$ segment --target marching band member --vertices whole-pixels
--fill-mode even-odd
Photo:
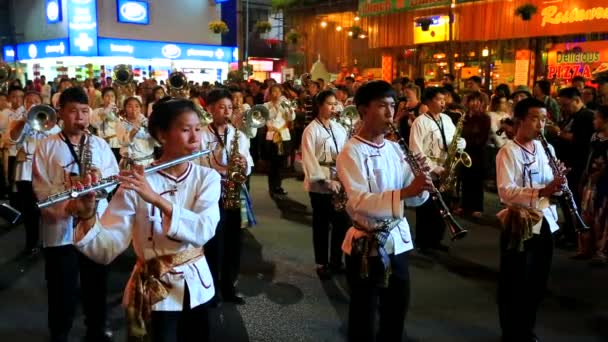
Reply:
[[[106,316],[106,291],[107,267],[97,263],[78,251],[73,244],[73,228],[76,222],[72,216],[72,208],[63,202],[41,210],[42,231],[48,298],[48,316],[51,341],[67,341],[74,317],[78,299],[77,292],[79,272],[84,315],[86,319],[88,341],[106,341],[111,340],[105,332]],[[58,114],[63,121],[63,129],[61,133],[49,137],[39,142],[34,155],[33,164],[33,187],[37,198],[44,198],[63,190],[70,176],[90,172],[99,173],[102,178],[118,174],[118,166],[106,142],[100,138],[87,134],[85,129],[89,124],[89,112],[88,99],[83,89],[77,86],[63,91],[58,101],[60,109]],[[84,159],[91,157],[92,170],[81,170],[81,165],[90,163]],[[107,200],[100,200],[97,211],[101,214],[107,205]]]
[[[499,317],[504,341],[532,342],[538,340],[534,332],[536,314],[546,290],[546,285],[550,270],[553,251],[552,233],[558,230],[556,209],[554,205],[549,205],[548,198],[559,191],[565,182],[564,176],[555,178],[542,144],[535,139],[544,128],[547,118],[547,111],[544,102],[532,98],[519,101],[514,110],[514,118],[516,122],[516,136],[502,147],[497,156],[496,161],[498,194],[502,203],[508,207],[497,214],[504,226],[500,242],[500,251],[501,257],[499,273],[498,294]],[[560,165],[562,173],[564,168]]]
[[[121,122],[117,123],[116,130],[117,135],[120,146],[121,166],[127,167],[132,163],[146,167],[153,161],[154,145],[154,141],[147,129],[147,118],[141,112],[141,103],[139,99],[135,97],[130,97],[125,100],[124,105],[125,117]]]
[[[425,174],[429,167],[423,167],[421,174],[415,177],[398,144],[384,139],[388,124],[392,122],[394,111],[394,92],[389,83],[382,81],[371,81],[361,86],[356,93],[354,101],[361,116],[362,126],[357,135],[350,139],[337,158],[338,175],[348,195],[347,210],[354,224],[347,232],[342,248],[346,256],[347,277],[351,291],[351,301],[349,307],[349,341],[401,341],[408,307],[410,286],[408,260],[408,253],[413,247],[409,226],[404,214],[404,206],[418,206],[425,202],[429,196],[427,191],[432,188],[431,178]],[[375,339],[375,323],[377,310],[380,316],[379,331]],[[425,158],[419,158],[418,162],[423,163]]]
[[[304,189],[309,193],[313,214],[313,243],[317,275],[322,279],[328,279],[333,271],[340,271],[342,267],[342,256],[341,245],[350,222],[346,211],[337,211],[332,202],[332,196],[340,192],[341,186],[336,174],[336,157],[343,147],[347,140],[347,133],[342,126],[331,119],[337,105],[336,97],[332,91],[328,90],[319,93],[315,99],[315,106],[316,118],[304,130],[302,141],[302,159],[305,176],[304,181]],[[328,240],[330,222],[332,227],[330,244]],[[328,248],[331,255],[328,261]]]
[[[422,103],[428,107],[427,113],[421,113],[413,122],[410,131],[409,145],[413,153],[420,154],[427,158],[433,177],[439,177],[446,171],[442,166],[447,157],[447,151],[453,139],[456,128],[451,118],[443,112],[445,105],[445,92],[442,88],[430,87],[425,90]],[[421,250],[434,249],[446,252],[449,248],[441,243],[446,227],[432,199],[428,199],[423,205],[416,208],[416,243]],[[463,150],[466,145],[464,138],[458,138],[458,149]]]
[[[220,290],[217,294],[217,304],[222,300],[239,304],[244,304],[244,299],[237,294],[236,285],[240,268],[241,242],[241,209],[225,209],[223,199],[220,199],[220,221],[216,231],[216,235],[205,246],[213,278]],[[212,168],[219,172],[225,180],[227,176],[227,168],[232,150],[232,145],[237,129],[226,120],[232,115],[232,98],[229,91],[222,89],[211,90],[207,97],[207,109],[213,118],[213,122],[202,129],[201,138],[202,148],[214,151],[205,157],[201,158],[201,164]],[[235,162],[244,171],[244,176],[248,176],[251,171],[251,166],[248,162],[251,158],[249,152],[245,134],[239,133],[238,143],[239,147],[239,155]]]
[[[91,121],[91,126],[97,129],[97,134],[108,143],[118,163],[120,160],[120,144],[117,135],[116,130],[119,112],[116,103],[116,93],[114,89],[110,87],[107,87],[102,90],[102,95],[103,107],[95,109],[92,114]]]
[[[15,144],[10,142],[10,138],[8,133],[8,129],[13,121],[21,119],[25,112],[24,101],[25,91],[20,87],[14,87],[14,86],[8,89],[8,99],[10,103],[10,108],[3,110],[1,114],[2,138],[2,143],[4,150],[2,163],[4,168],[4,173],[7,183],[10,202],[11,205],[21,210],[17,202],[18,200],[17,189],[14,187],[15,183],[15,176],[17,149]]]
[[[268,185],[270,196],[281,195],[287,195],[287,193],[282,187],[282,170],[291,151],[291,137],[288,123],[295,119],[295,111],[285,108],[281,104],[282,98],[282,91],[280,85],[273,85],[270,89],[270,101],[263,104],[269,109],[269,118],[267,122],[266,144],[267,156],[269,160],[268,177]]]
[[[215,288],[202,247],[214,235],[219,218],[220,176],[212,169],[185,162],[150,175],[143,175],[143,166],[136,166],[134,170],[123,170],[119,178],[122,183],[105,213],[100,217],[96,216],[94,196],[86,196],[74,202],[74,211],[79,220],[74,239],[76,247],[83,253],[99,263],[108,264],[132,244],[138,259],[125,290],[123,304],[127,309],[129,336],[157,342],[190,341],[209,341],[207,302],[214,297]],[[186,100],[161,100],[155,106],[149,122],[150,133],[162,144],[162,156],[154,163],[163,163],[195,152],[200,149],[200,123],[192,103]]]
[[[30,256],[37,254],[39,250],[39,246],[40,212],[36,205],[36,198],[33,191],[32,182],[32,159],[38,142],[50,135],[59,133],[62,130],[56,125],[45,130],[34,130],[27,121],[27,117],[23,116],[20,119],[12,121],[9,127],[9,138],[11,143],[17,145],[17,151],[15,179],[25,229],[26,241],[24,253]],[[31,92],[26,94],[24,102],[27,110],[42,103],[42,98],[39,93]]]

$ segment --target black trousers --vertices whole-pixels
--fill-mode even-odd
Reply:
[[[500,323],[504,341],[525,341],[530,340],[534,333],[537,312],[546,291],[546,287],[551,265],[553,250],[553,239],[547,222],[543,219],[541,234],[537,235],[524,243],[524,252],[507,251],[508,241],[506,233],[501,234],[500,247],[501,252],[498,289],[498,307]]]
[[[202,304],[192,308],[190,306],[190,293],[186,285],[183,303],[183,308],[181,312],[175,311],[152,311],[150,324],[151,328],[151,342],[204,342],[209,341],[209,318],[208,309],[206,304]]]
[[[473,164],[470,168],[461,167],[462,195],[461,194],[462,208],[465,212],[469,213],[477,211],[483,212],[484,208],[484,182],[485,178],[483,174],[483,169],[484,165],[477,165]]]
[[[71,329],[78,303],[78,285],[80,280],[80,288],[83,310],[85,317],[85,324],[87,328],[87,337],[93,340],[103,335],[106,325],[107,310],[106,306],[107,284],[107,266],[98,264],[89,259],[78,251],[73,245],[44,248],[45,268],[48,296],[48,323],[52,342],[67,342],[70,329]]]
[[[242,246],[241,233],[241,214],[239,209],[235,210],[229,210],[223,209],[220,202],[220,221],[216,230],[216,234],[205,246],[205,255],[207,259],[217,292],[219,292],[224,296],[229,296],[235,294],[235,286],[240,270],[240,259]]]
[[[21,206],[19,202],[19,197],[13,188],[13,184],[15,184],[16,162],[16,156],[9,156],[8,161],[8,185],[9,201],[10,205],[17,209],[17,210],[22,211]]]
[[[356,255],[346,256],[347,279],[350,289],[348,336],[348,342],[392,342],[403,341],[404,323],[409,306],[410,298],[410,284],[408,258],[408,253],[403,253],[390,256],[392,271],[387,288],[380,288],[372,281],[368,279],[362,279],[360,275],[361,257]],[[369,257],[370,272],[378,271],[383,265],[378,257]],[[376,334],[376,319],[379,313],[379,326]]]
[[[38,246],[40,233],[40,212],[36,205],[36,200],[31,181],[18,181],[16,183],[23,221],[25,228],[26,238],[25,249],[32,249]]]
[[[337,212],[332,204],[332,195],[319,193],[309,192],[310,199],[313,212],[312,232],[315,261],[317,265],[328,265],[328,248],[330,256],[329,263],[334,266],[342,266],[342,253],[341,246],[346,232],[350,225],[350,219],[348,215],[345,211]],[[331,242],[329,241],[330,225],[331,223]]]
[[[430,197],[425,203],[420,206],[416,207],[416,246],[420,248],[429,248],[435,246],[440,243],[443,238],[444,233],[446,229],[445,224],[439,213],[439,211],[432,198]]]
[[[277,144],[276,144],[271,141],[265,141],[266,151],[266,155],[269,163],[268,172],[268,187],[270,192],[274,192],[282,188],[282,179],[283,169],[285,165],[290,152],[290,142],[283,142],[283,154],[279,156]]]

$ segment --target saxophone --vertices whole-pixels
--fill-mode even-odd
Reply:
[[[240,130],[235,128],[235,135],[231,142],[229,159],[227,166],[226,177],[222,181],[222,196],[224,209],[241,209],[241,200],[240,198],[242,186],[246,179],[243,168],[237,163],[237,159],[240,157],[239,146]]]
[[[458,151],[458,141],[462,135],[464,120],[465,122],[465,114],[463,114],[457,123],[455,132],[447,152],[447,157],[443,166],[445,170],[439,181],[439,192],[452,194],[456,193],[457,173],[456,173],[458,165],[461,164],[468,168],[473,164],[469,154],[463,151]]]
[[[82,183],[87,174],[91,174],[94,170],[92,149],[91,145],[92,135],[88,130],[85,130],[86,142],[83,147],[83,150],[81,154],[81,159],[79,165],[79,178]],[[100,200],[108,198],[108,193],[106,189],[101,189],[96,191],[95,190],[96,200]],[[97,175],[100,177],[102,175]]]

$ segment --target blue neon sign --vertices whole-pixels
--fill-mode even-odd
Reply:
[[[14,62],[16,59],[16,52],[14,47],[6,45],[7,46],[3,46],[2,57],[3,57],[3,61],[8,62]]]
[[[62,39],[57,39],[17,44],[16,50],[17,56],[19,60],[24,60],[44,58],[62,57],[70,55],[69,44],[69,40],[64,38]]]
[[[99,56],[122,56],[146,59],[159,58],[163,59],[186,60],[214,61],[223,62],[234,62],[238,57],[238,53],[234,47],[178,43],[147,41],[107,38],[98,38]]]
[[[57,23],[62,21],[62,17],[61,0],[46,0],[46,3],[45,10],[47,22],[48,24],[52,24]]]
[[[97,56],[97,21],[96,0],[67,0],[68,12],[68,27],[69,47],[72,56]]]
[[[144,1],[122,0],[117,0],[117,12],[118,22],[125,23],[148,25],[149,23],[149,8],[148,3]]]

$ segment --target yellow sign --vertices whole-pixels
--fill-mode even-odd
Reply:
[[[608,19],[608,7],[597,7],[586,9],[575,8],[571,10],[561,11],[555,5],[544,7],[541,12],[542,20],[541,26],[545,26],[547,24],[554,24],[556,25],[569,23],[589,21],[595,20]]]
[[[423,31],[421,25],[414,23],[414,44],[418,44],[438,42],[447,41],[449,40],[449,16],[441,15],[443,16],[435,16],[431,17],[433,22],[432,22],[427,31]],[[453,36],[456,37],[456,33],[455,33],[457,25],[453,25],[453,29],[454,31]]]

